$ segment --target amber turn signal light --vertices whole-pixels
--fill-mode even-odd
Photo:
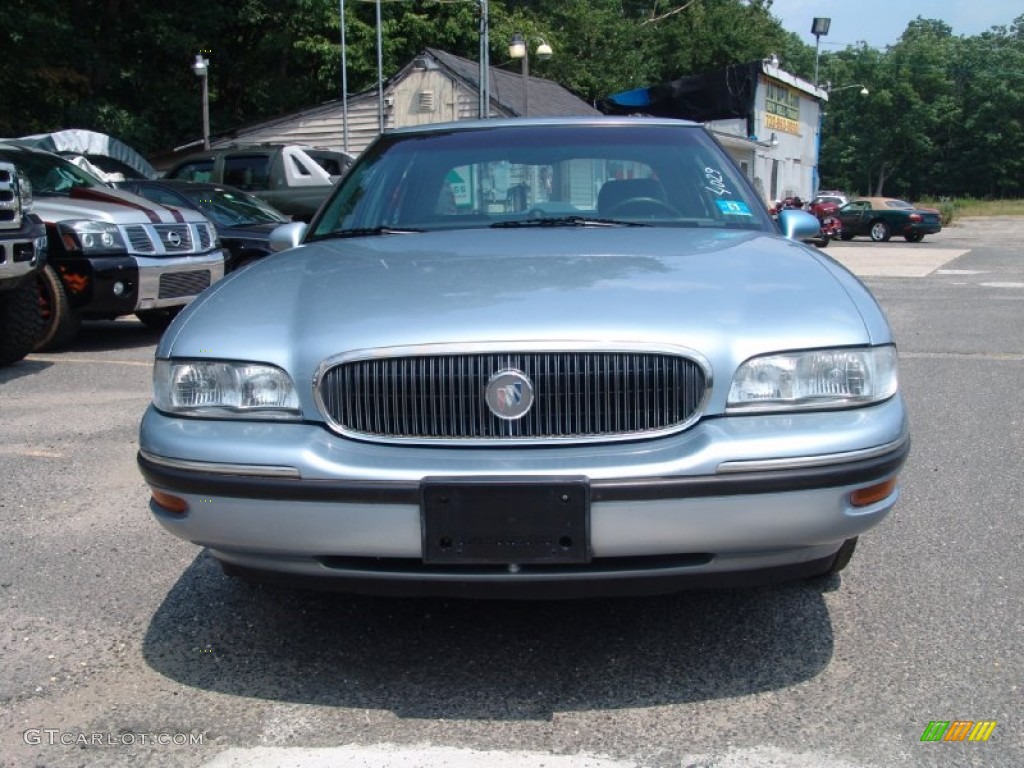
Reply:
[[[151,489],[151,494],[154,502],[164,510],[174,514],[184,514],[189,508],[186,500],[168,493],[155,489]]]
[[[850,494],[850,503],[856,507],[861,507],[871,505],[888,497],[895,490],[898,478],[894,477],[889,480],[856,490]]]

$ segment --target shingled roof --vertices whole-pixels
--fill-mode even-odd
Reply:
[[[598,110],[560,85],[550,80],[529,76],[529,94],[530,116],[585,116],[601,114]],[[523,102],[523,86],[521,74],[491,67],[489,71],[490,94],[492,101],[511,116],[522,116]],[[428,48],[424,51],[454,76],[473,89],[479,90],[480,63],[438,49]]]

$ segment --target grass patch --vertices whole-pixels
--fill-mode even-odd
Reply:
[[[919,205],[936,208],[941,212],[943,227],[952,224],[955,219],[963,217],[1016,216],[1024,216],[1024,200],[984,200],[969,198],[961,198],[953,200],[940,200],[928,199],[920,201]]]

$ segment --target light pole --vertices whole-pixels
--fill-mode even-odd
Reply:
[[[349,121],[347,101],[348,97],[347,70],[346,33],[345,8],[345,0],[339,0],[340,26],[342,103],[343,149],[347,154],[349,150]]]
[[[478,0],[480,5],[479,54],[479,101],[478,118],[483,119],[489,118],[490,98],[489,71],[489,33],[488,0]]]
[[[523,93],[523,117],[529,117],[529,46],[523,35],[517,33],[512,38],[509,45],[509,54],[512,59],[521,59],[522,63]],[[542,60],[549,59],[552,55],[552,49],[543,38],[536,38],[540,41],[536,49],[536,56]]]
[[[862,96],[867,96],[870,92],[866,86],[862,84],[854,84],[837,87],[833,87],[828,83],[826,83],[826,93],[830,94],[839,91],[855,88],[860,88],[859,94]]]
[[[202,110],[203,132],[203,144],[204,150],[210,150],[209,106],[208,83],[209,60],[200,54],[196,54],[192,67],[193,72],[201,79],[202,85]]]
[[[812,24],[811,33],[815,36],[816,40],[815,63],[814,84],[816,89],[819,84],[819,64],[820,38],[828,34],[830,26],[830,18],[822,17],[814,17]]]
[[[819,172],[822,132],[825,114],[824,105],[832,93],[848,89],[859,88],[859,92],[861,96],[868,96],[870,92],[866,86],[862,84],[852,84],[833,88],[830,82],[826,81],[824,85],[824,90],[826,94],[826,98],[819,101],[818,129],[816,137],[816,148],[815,152],[816,160],[813,172],[813,183],[815,194],[817,194],[820,181]]]

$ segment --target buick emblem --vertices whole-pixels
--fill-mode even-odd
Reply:
[[[524,416],[532,407],[534,400],[533,386],[529,378],[521,371],[514,369],[504,369],[494,374],[488,382],[485,392],[486,402],[492,413],[499,418],[506,420],[516,420]]]
[[[166,233],[166,241],[169,246],[176,248],[181,246],[182,240],[181,235],[177,231],[171,230]]]

